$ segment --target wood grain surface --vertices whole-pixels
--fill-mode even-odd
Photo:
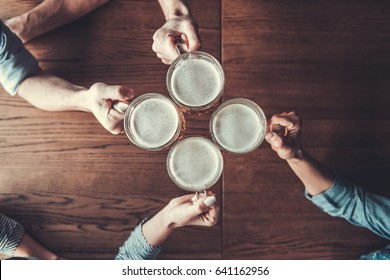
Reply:
[[[226,75],[225,98],[246,97],[258,103],[269,117],[276,113],[294,110],[303,118],[303,144],[312,155],[371,191],[390,196],[389,185],[390,151],[389,147],[390,119],[388,112],[390,101],[389,91],[390,85],[390,6],[388,1],[290,1],[222,0],[222,50],[223,64]],[[267,143],[263,143],[260,149],[246,156],[225,155],[226,164],[223,181],[224,200],[223,237],[224,258],[265,259],[353,259],[387,243],[367,230],[355,227],[340,219],[329,217],[305,199],[303,186],[285,163],[272,151]]]
[[[204,50],[222,62],[226,80],[224,98],[243,97],[257,102],[269,117],[276,113],[294,110],[304,119],[303,143],[309,153],[370,191],[390,197],[390,188],[386,184],[390,179],[390,136],[389,97],[390,78],[390,4],[386,1],[323,0],[309,1],[274,0],[270,1],[246,0],[193,0],[189,3],[200,26]],[[177,188],[167,175],[165,164],[167,152],[147,152],[134,147],[124,135],[114,136],[105,131],[91,114],[76,112],[49,113],[38,110],[18,97],[11,97],[0,88],[0,211],[20,221],[36,240],[63,257],[75,259],[112,259],[133,228],[145,217],[153,215],[172,198],[187,193]],[[212,189],[217,192],[223,206],[221,222],[213,228],[186,228],[175,232],[165,245],[161,259],[352,259],[385,245],[386,241],[364,229],[355,227],[342,220],[328,216],[304,198],[303,186],[284,162],[277,157],[266,142],[258,150],[243,156],[224,154],[225,166],[223,179]],[[125,85],[135,89],[137,93],[158,92],[166,94],[165,77],[168,68],[159,61],[151,49],[153,33],[165,22],[157,0],[114,0],[81,19],[38,38],[25,46],[39,59],[41,67],[86,88],[96,82]],[[23,1],[1,0],[0,19],[6,19],[24,12],[39,4],[38,0]],[[187,116],[187,135],[196,134],[208,136],[208,122],[210,115]]]
[[[0,203],[2,212],[22,222],[32,236],[41,243],[63,257],[75,259],[112,259],[131,231],[145,216],[151,216],[168,203],[170,199],[188,193],[177,188],[166,173],[166,152],[147,152],[134,147],[124,135],[114,136],[105,131],[91,114],[75,112],[54,113],[39,111],[18,97],[10,97],[1,89],[0,100]],[[97,82],[125,85],[135,89],[138,95],[148,92],[160,92],[167,95],[165,78],[168,67],[162,64],[151,49],[153,34],[165,21],[157,0],[139,1],[114,0],[85,17],[75,22],[51,32],[27,44],[27,48],[39,59],[41,67],[75,83],[88,87]],[[189,259],[222,258],[221,239],[222,227],[218,225],[208,229],[188,228],[177,231],[168,241],[160,258]],[[220,1],[189,1],[199,21],[204,23],[201,32],[204,41],[203,49],[220,59]],[[6,19],[31,9],[41,1],[6,1],[1,2],[0,19]],[[208,116],[187,118],[188,134],[208,135]],[[220,182],[212,190],[220,192]]]

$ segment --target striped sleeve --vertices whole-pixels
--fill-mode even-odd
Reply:
[[[16,221],[5,216],[4,214],[0,213],[0,253],[4,255],[11,256],[13,255],[15,250],[23,236],[24,230],[21,224]]]
[[[142,226],[146,221],[148,219],[144,219],[132,232],[129,237],[125,242],[119,249],[119,251],[115,259],[118,260],[149,260],[156,259],[158,255],[162,249],[161,247],[157,247],[151,246],[145,238],[142,232]]]
[[[9,94],[14,95],[17,93],[20,84],[27,78],[40,70],[37,60],[34,57],[24,46],[21,40],[0,20],[0,83]]]

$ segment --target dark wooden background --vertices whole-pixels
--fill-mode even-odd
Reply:
[[[304,125],[303,144],[312,155],[371,191],[390,197],[390,151],[389,147],[390,119],[388,112],[390,101],[390,4],[386,1],[319,1],[198,0],[189,2],[200,25],[204,51],[211,53],[222,62],[226,74],[225,99],[240,97],[250,98],[261,106],[269,117],[275,113],[294,110],[302,117]],[[84,259],[112,259],[130,232],[144,217],[153,215],[173,197],[185,194],[170,181],[165,168],[166,152],[145,152],[134,147],[124,135],[114,136],[105,131],[91,114],[75,112],[54,113],[39,111],[18,97],[11,97],[0,88],[0,211],[22,222],[30,234],[42,244],[65,258]],[[302,184],[265,142],[257,151],[245,156],[225,155],[225,170],[222,180],[212,189],[217,192],[223,208],[219,224],[212,228],[186,228],[176,232],[166,244],[161,258],[192,259],[353,259],[387,243],[367,230],[355,227],[343,220],[329,217],[304,198]],[[95,82],[126,85],[135,89],[137,93],[156,92],[167,94],[165,83],[166,66],[157,59],[151,49],[153,33],[165,22],[156,0],[114,0],[80,20],[38,38],[25,46],[39,59],[43,68],[75,83],[88,87]],[[5,19],[23,13],[38,4],[38,0],[25,1],[1,0],[0,18]],[[188,134],[208,135],[208,115],[188,118]]]

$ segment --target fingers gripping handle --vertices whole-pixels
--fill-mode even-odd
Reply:
[[[288,129],[285,127],[279,124],[270,124],[268,127],[268,131],[271,132],[276,133],[278,135],[283,136],[287,136],[288,134]]]
[[[176,37],[174,41],[175,47],[179,55],[180,55],[184,54],[188,52],[187,48],[181,37]]]

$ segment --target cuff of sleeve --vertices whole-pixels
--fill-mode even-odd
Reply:
[[[119,252],[115,259],[124,260],[149,260],[156,259],[158,255],[162,250],[162,247],[159,246],[157,247],[150,245],[146,239],[143,234],[142,229],[143,224],[147,221],[146,217],[133,231],[130,236],[119,250]]]
[[[0,247],[0,252],[5,255],[9,256],[13,256],[14,253],[24,234],[24,229],[22,225],[16,221],[7,217],[3,215],[1,215],[1,223],[2,227],[0,231],[1,232]]]
[[[149,219],[147,218],[145,218],[137,227],[135,230],[135,232],[139,238],[139,240],[145,249],[147,249],[147,250],[150,255],[150,256],[154,256],[153,258],[154,260],[157,256],[162,250],[162,246],[154,246],[150,245],[148,241],[146,239],[142,231],[142,227],[144,223]]]
[[[321,209],[327,212],[331,212],[332,209],[338,209],[342,205],[344,201],[351,199],[351,183],[350,183],[340,175],[334,172],[334,181],[332,185],[329,189],[322,193],[312,196],[305,189],[305,197]]]
[[[0,21],[1,28],[0,29],[0,82],[9,94],[14,95],[18,92],[19,86],[25,79],[39,71],[40,69],[38,62],[34,57],[24,46],[20,39],[13,33]]]

